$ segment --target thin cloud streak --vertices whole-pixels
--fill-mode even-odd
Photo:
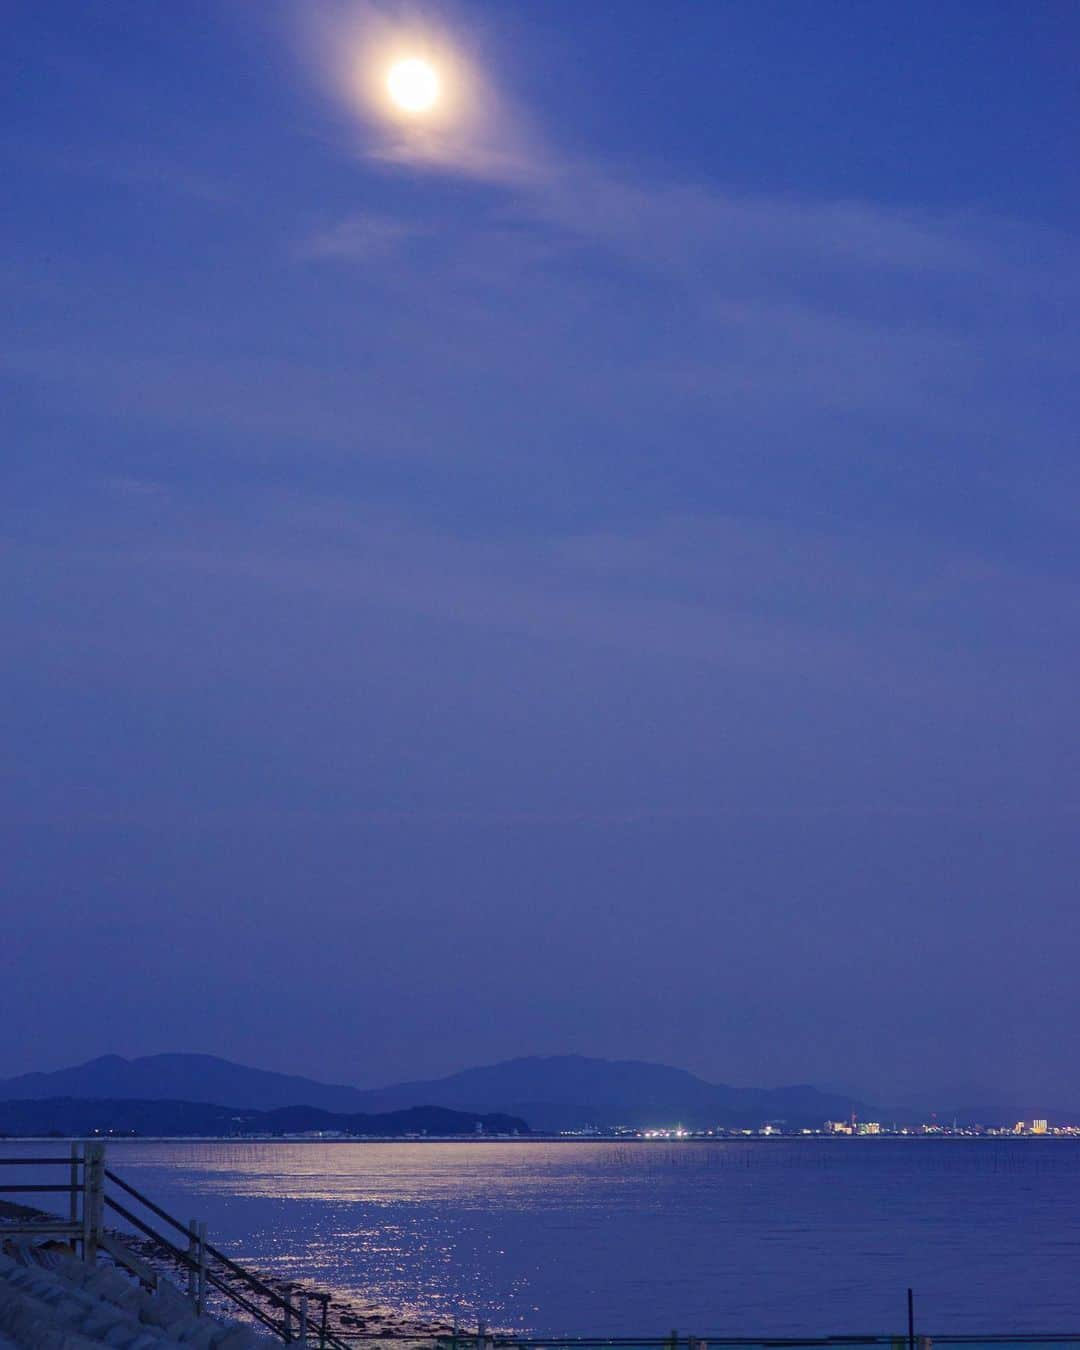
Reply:
[[[247,504],[242,517],[224,506],[216,528],[204,520],[196,539],[187,528],[183,501],[174,501],[148,534],[137,515],[119,532],[120,552],[85,532],[64,551],[69,566],[84,572],[138,562],[140,571],[180,577],[186,572],[257,584],[270,595],[369,606],[389,614],[410,614],[455,627],[652,660],[677,651],[683,666],[787,676],[837,689],[888,687],[904,699],[967,689],[975,677],[985,684],[989,643],[1002,692],[1016,679],[1039,682],[1048,644],[1080,648],[1080,626],[1063,621],[1051,636],[1044,631],[1045,614],[1080,614],[1080,594],[1074,581],[905,539],[816,531],[773,522],[684,515],[635,529],[502,540],[447,534],[390,511],[368,511],[323,498],[287,495]],[[1007,657],[997,648],[1002,624],[1015,638]]]
[[[393,256],[406,244],[431,233],[428,229],[404,220],[368,213],[363,213],[338,222],[302,241],[297,250],[298,256],[303,259],[329,259],[363,263],[380,262]]]
[[[535,136],[515,157],[512,174],[493,164],[459,166],[466,175],[484,177],[496,194],[466,229],[442,221],[427,232],[432,253],[418,265],[415,227],[360,213],[306,238],[297,250],[302,259],[379,266],[382,280],[407,292],[420,289],[437,306],[437,288],[475,287],[480,296],[516,292],[524,302],[532,291],[558,295],[563,312],[583,314],[583,327],[597,323],[605,302],[590,307],[561,276],[593,251],[622,269],[638,288],[642,314],[653,310],[652,332],[666,335],[666,344],[620,360],[604,356],[601,342],[590,353],[592,402],[614,408],[627,399],[627,389],[728,415],[741,407],[775,419],[781,401],[790,409],[793,428],[800,405],[817,413],[864,412],[913,424],[935,422],[938,434],[1025,432],[1026,409],[1018,408],[1008,388],[1019,363],[1037,354],[1042,382],[1055,393],[1036,412],[1049,451],[1064,445],[1079,405],[1071,362],[1060,357],[1062,331],[1074,330],[1080,300],[1080,251],[1073,240],[1047,229],[972,213],[889,209],[866,201],[809,201],[748,195],[655,177],[632,178],[597,160],[567,158]],[[500,362],[498,337],[471,346],[479,362]],[[454,171],[454,164],[419,159],[411,166],[419,174]],[[548,295],[534,294],[537,333],[544,333]],[[596,359],[617,361],[610,378]]]

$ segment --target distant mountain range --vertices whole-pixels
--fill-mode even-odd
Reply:
[[[824,1120],[846,1118],[854,1111],[864,1118],[869,1109],[860,1101],[805,1085],[763,1089],[712,1084],[684,1070],[646,1062],[566,1056],[520,1058],[431,1080],[406,1082],[379,1089],[361,1089],[251,1068],[210,1055],[164,1054],[132,1059],[107,1055],[73,1068],[0,1080],[0,1103],[54,1098],[166,1100],[229,1106],[244,1111],[271,1111],[298,1105],[341,1114],[401,1112],[414,1107],[441,1107],[478,1115],[500,1113],[522,1119],[535,1131],[544,1132],[618,1125],[637,1127],[680,1123],[689,1128],[755,1127],[766,1121],[783,1121],[794,1127],[819,1127]]]
[[[808,1084],[770,1089],[740,1088],[710,1083],[684,1070],[647,1062],[566,1056],[524,1058],[467,1070],[439,1080],[405,1083],[364,1094],[368,1109],[387,1110],[425,1101],[468,1110],[490,1109],[482,1104],[499,1102],[503,1109],[526,1118],[534,1130],[547,1131],[623,1125],[638,1127],[680,1123],[690,1128],[759,1126],[763,1121],[782,1120],[793,1126],[819,1125],[826,1119],[864,1111],[863,1104],[850,1098],[823,1093]]]
[[[72,1068],[49,1072],[33,1072],[0,1081],[0,1100],[8,1101],[53,1098],[165,1099],[229,1105],[252,1110],[272,1110],[284,1106],[306,1105],[334,1112],[359,1112],[366,1109],[364,1094],[355,1088],[323,1084],[310,1079],[251,1068],[210,1055],[175,1053],[129,1059],[109,1054]]]
[[[224,1136],[320,1132],[385,1137],[425,1134],[437,1136],[464,1136],[529,1133],[524,1121],[506,1114],[476,1114],[428,1105],[385,1114],[348,1114],[331,1112],[300,1104],[265,1111],[182,1100],[58,1098],[0,1101],[0,1134],[23,1136],[57,1134],[65,1136],[105,1135],[110,1134]]]

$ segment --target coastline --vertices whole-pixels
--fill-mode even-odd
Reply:
[[[296,1299],[302,1294],[327,1293],[328,1329],[331,1333],[373,1341],[392,1340],[397,1345],[454,1338],[454,1323],[441,1319],[421,1319],[409,1317],[386,1305],[328,1292],[313,1281],[287,1279],[252,1267],[252,1273],[278,1294]],[[117,1229],[107,1228],[105,1232],[121,1241],[153,1270],[181,1288],[188,1277],[174,1259],[151,1241]],[[0,1253],[5,1249],[5,1223],[40,1223],[44,1226],[58,1218],[57,1214],[39,1208],[0,1199]],[[213,1296],[208,1306],[233,1322],[244,1319],[236,1308]]]
[[[1018,1134],[1011,1130],[987,1131],[943,1130],[939,1132],[893,1131],[848,1135],[818,1131],[754,1133],[643,1133],[549,1134],[541,1133],[470,1136],[456,1135],[358,1135],[306,1133],[209,1135],[112,1133],[82,1134],[0,1134],[0,1147],[6,1144],[69,1144],[97,1140],[114,1144],[135,1143],[196,1143],[229,1144],[264,1143],[301,1144],[426,1144],[476,1146],[495,1144],[553,1144],[582,1145],[604,1143],[647,1146],[736,1143],[765,1146],[796,1143],[849,1145],[863,1143],[873,1146],[886,1142],[927,1143],[933,1142],[1012,1143],[1080,1142],[1080,1129]]]

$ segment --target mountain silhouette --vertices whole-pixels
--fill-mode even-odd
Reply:
[[[528,1134],[527,1126],[520,1119],[497,1113],[480,1115],[434,1106],[414,1107],[391,1113],[336,1113],[308,1106],[288,1106],[266,1111],[180,1100],[46,1098],[0,1101],[0,1134],[23,1136],[49,1136],[128,1135],[230,1137],[321,1132],[378,1137],[398,1137],[408,1135],[459,1136]]]
[[[768,1089],[712,1084],[684,1070],[644,1061],[603,1059],[572,1055],[524,1057],[462,1071],[439,1079],[404,1082],[377,1089],[361,1089],[248,1067],[212,1055],[173,1053],[129,1059],[110,1054],[72,1068],[0,1080],[0,1101],[69,1097],[227,1103],[236,1108],[265,1111],[300,1105],[343,1114],[394,1112],[417,1106],[438,1106],[479,1114],[500,1112],[523,1118],[535,1132],[619,1125],[753,1128],[766,1121],[783,1121],[791,1127],[819,1127],[824,1120],[868,1112],[860,1101],[803,1084]]]

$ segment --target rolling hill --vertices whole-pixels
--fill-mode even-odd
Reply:
[[[527,1057],[470,1069],[439,1079],[405,1082],[378,1089],[361,1089],[251,1068],[209,1055],[175,1053],[128,1059],[112,1054],[69,1069],[23,1075],[0,1082],[0,1102],[65,1097],[230,1103],[238,1109],[265,1111],[300,1105],[338,1113],[382,1113],[434,1105],[477,1114],[506,1113],[525,1119],[533,1130],[555,1131],[586,1126],[682,1124],[691,1127],[754,1127],[767,1120],[782,1120],[793,1126],[819,1126],[823,1120],[867,1112],[862,1103],[805,1085],[764,1089],[712,1084],[684,1070],[647,1062],[569,1056]]]
[[[529,1133],[524,1121],[502,1114],[480,1115],[433,1106],[415,1107],[396,1112],[376,1114],[330,1112],[307,1106],[294,1105],[265,1111],[179,1100],[49,1098],[0,1101],[0,1133],[15,1136],[134,1134],[156,1136],[241,1136],[321,1132],[377,1137],[399,1137],[407,1135],[464,1136]]]

